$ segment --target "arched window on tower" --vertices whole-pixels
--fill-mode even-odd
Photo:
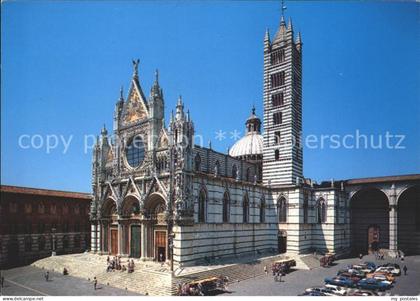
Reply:
[[[260,223],[264,223],[265,221],[265,210],[266,206],[264,196],[261,198],[260,207]]]
[[[317,221],[319,224],[324,223],[326,222],[327,212],[327,208],[325,200],[322,198],[320,198],[317,203],[318,203],[317,210]]]
[[[280,197],[277,204],[278,214],[278,222],[281,223],[286,223],[287,221],[287,202],[284,196]]]
[[[224,223],[228,223],[229,222],[230,212],[230,202],[229,193],[227,191],[224,193],[223,200],[223,221]]]
[[[248,223],[249,221],[249,202],[248,197],[249,196],[245,195],[243,201],[243,223]]]
[[[236,179],[237,177],[237,166],[234,164],[232,167],[232,178]]]
[[[198,222],[204,223],[206,220],[206,210],[207,200],[206,193],[204,189],[202,189],[199,195],[198,204]]]
[[[279,160],[280,156],[279,151],[277,148],[274,153],[275,160]]]
[[[195,171],[197,171],[197,172],[201,170],[201,158],[199,154],[196,154],[195,159]]]

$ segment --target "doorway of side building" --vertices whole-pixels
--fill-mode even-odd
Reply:
[[[278,252],[279,254],[286,253],[287,249],[287,235],[286,231],[280,231],[278,235]]]
[[[166,252],[167,240],[166,231],[155,231],[155,257],[158,262],[162,262],[166,261]]]
[[[132,225],[131,228],[131,232],[130,251],[130,257],[139,258],[140,258],[141,255],[140,250],[141,238],[140,225]]]
[[[379,250],[380,240],[380,230],[379,226],[376,225],[372,225],[368,227],[367,236],[368,234],[368,252],[371,253]]]
[[[110,231],[111,233],[110,242],[111,246],[110,250],[112,255],[117,255],[118,253],[118,230],[117,228],[111,227]]]

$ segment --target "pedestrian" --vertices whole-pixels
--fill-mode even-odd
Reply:
[[[44,276],[46,281],[48,282],[49,280],[49,272],[47,271]]]
[[[363,256],[363,254],[361,252],[359,255],[359,259],[362,260]]]
[[[94,284],[94,290],[97,290],[97,279],[98,278],[94,277],[93,286]]]
[[[408,269],[406,265],[404,265],[403,270],[404,271],[404,275],[407,275],[407,271]]]
[[[267,277],[268,274],[267,267],[265,264],[264,268],[264,272]]]
[[[280,272],[279,270],[278,275],[279,282],[282,282],[282,277],[283,275],[281,271]]]
[[[403,263],[404,259],[404,254],[402,254],[401,256],[401,260]]]

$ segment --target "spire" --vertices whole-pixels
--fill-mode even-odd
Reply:
[[[289,17],[288,22],[287,30],[289,31],[293,31],[293,26],[291,17]]]
[[[301,44],[302,43],[301,40],[301,34],[299,30],[297,37],[296,38],[296,44]]]
[[[102,130],[101,131],[101,135],[103,136],[107,136],[108,133],[106,127],[104,123]]]
[[[269,42],[270,41],[270,37],[269,30],[267,27],[266,29],[264,41],[268,41]]]
[[[176,120],[179,120],[183,118],[184,116],[184,110],[183,112],[184,107],[182,99],[182,98],[181,94],[178,99],[177,105],[176,108],[176,114],[175,116]]]
[[[281,3],[281,14],[280,25],[278,30],[273,41],[273,43],[283,40],[286,38],[286,30],[287,32],[286,23],[284,17],[284,12],[286,9],[287,8],[284,3],[284,0],[282,0]],[[290,23],[291,25],[291,22]]]
[[[159,72],[157,68],[155,71],[155,80],[151,89],[151,95],[154,96],[161,96],[162,89],[160,88],[159,83]]]
[[[124,101],[123,90],[123,86],[121,86],[120,89],[120,96],[119,101],[123,102]]]
[[[159,80],[159,72],[157,68],[155,71],[155,83],[158,84]]]

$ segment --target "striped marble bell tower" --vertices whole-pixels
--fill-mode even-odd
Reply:
[[[286,24],[282,15],[279,28],[272,42],[267,29],[264,41],[264,139],[263,162],[263,183],[272,187],[288,186],[299,184],[303,179],[303,157],[300,138],[302,129],[302,44],[300,32],[294,40],[291,20]]]

